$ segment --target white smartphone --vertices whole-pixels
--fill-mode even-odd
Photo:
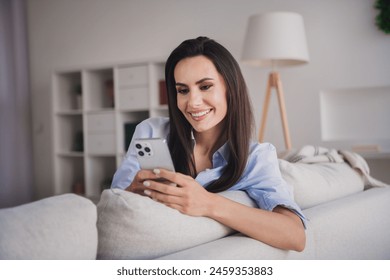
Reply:
[[[137,158],[142,169],[152,170],[157,168],[161,168],[166,169],[171,171],[175,171],[173,163],[167,143],[166,139],[158,138],[136,138],[135,141],[135,147],[137,155]]]

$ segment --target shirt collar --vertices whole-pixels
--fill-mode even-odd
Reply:
[[[217,160],[217,161],[221,160],[223,164],[224,163],[227,163],[229,159],[229,149],[227,141],[224,145],[223,145],[214,153],[213,158],[213,162]]]
[[[228,144],[226,141],[225,144],[220,147],[213,155],[212,157],[213,165],[214,167],[222,165],[224,165],[228,162],[229,158],[229,153]],[[194,149],[196,142],[194,135],[194,132],[192,128],[191,130],[191,138],[193,146]]]

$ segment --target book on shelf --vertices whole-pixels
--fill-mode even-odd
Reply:
[[[166,84],[165,80],[160,80],[159,83],[159,101],[160,105],[164,105],[168,104],[167,91]]]
[[[124,124],[124,149],[126,152],[128,148],[132,139],[133,135],[135,131],[136,126],[141,122],[139,121],[137,122],[128,122]]]
[[[73,145],[73,149],[71,149],[75,152],[83,152],[84,150],[84,148],[83,131],[76,131],[75,135],[74,136]]]

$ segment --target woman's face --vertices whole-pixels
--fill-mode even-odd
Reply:
[[[223,121],[227,113],[227,109],[226,86],[223,78],[218,72],[211,60],[204,56],[197,56],[184,59],[178,62],[175,68],[174,75],[176,83],[177,97],[177,105],[179,109],[193,127],[196,132],[203,132],[213,130],[216,136],[220,134],[224,123]]]

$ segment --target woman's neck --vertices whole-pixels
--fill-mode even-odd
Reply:
[[[194,135],[197,148],[197,151],[201,153],[204,156],[208,155],[206,156],[210,159],[216,150],[222,146],[226,141],[226,136],[225,129],[220,128],[216,127],[216,129],[214,129],[202,132],[198,132],[194,131]]]

